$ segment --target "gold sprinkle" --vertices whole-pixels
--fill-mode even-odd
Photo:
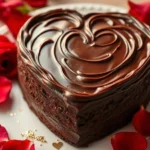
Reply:
[[[19,119],[18,121],[17,119],[17,123],[20,123]]]
[[[39,141],[41,141],[42,140],[43,142],[44,136],[38,136],[35,138]]]
[[[22,131],[21,136],[24,137],[25,135],[24,131],[23,133]]]
[[[47,142],[44,137],[45,136],[38,136],[37,135],[36,140],[41,142],[42,143],[47,143]]]
[[[63,144],[62,142],[54,143],[56,142],[52,143],[52,146],[58,150],[60,150],[62,148]]]
[[[28,139],[35,139],[35,135],[33,131],[31,130],[29,130],[26,137]]]
[[[43,143],[47,143],[47,141],[46,141],[44,136],[37,136],[35,133],[36,130],[37,132],[37,129],[33,130],[35,131],[29,130],[25,132],[21,133],[22,137],[24,137],[29,140],[34,141],[35,140],[41,142],[41,145]]]
[[[47,143],[46,139],[45,141],[44,139],[43,143]]]

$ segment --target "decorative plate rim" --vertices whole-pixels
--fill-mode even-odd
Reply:
[[[70,4],[65,4],[55,5],[49,6],[42,8],[41,8],[30,13],[32,15],[36,15],[42,12],[42,13],[47,11],[61,8],[64,9],[75,9],[80,11],[81,9],[81,11],[88,10],[96,12],[99,11],[117,12],[126,13],[127,11],[127,9],[122,7],[111,5],[104,4],[98,3],[93,3],[95,4],[89,3],[68,3]]]

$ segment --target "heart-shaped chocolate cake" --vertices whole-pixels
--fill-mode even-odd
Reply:
[[[22,28],[18,37],[18,66],[20,83],[25,98],[31,108],[49,129],[66,141],[76,146],[83,146],[87,145],[91,142],[99,139],[128,123],[134,113],[139,109],[141,105],[145,105],[149,102],[150,92],[150,28],[128,14],[116,13],[92,13],[83,15],[74,10],[67,10],[57,9],[36,16],[30,19]]]

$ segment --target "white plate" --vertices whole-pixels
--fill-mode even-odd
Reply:
[[[40,135],[44,136],[48,143],[47,144],[43,144],[43,146],[40,146],[40,142],[35,142],[35,144],[36,150],[53,150],[55,149],[52,145],[53,142],[57,142],[58,138],[61,141],[58,137],[53,134],[44,124],[40,122],[38,118],[32,112],[28,107],[25,101],[24,101],[22,93],[17,81],[13,83],[13,88],[10,95],[10,99],[6,102],[4,104],[0,104],[0,124],[1,124],[6,127],[9,133],[10,137],[10,139],[24,139],[21,135],[22,132],[32,129],[31,130],[37,129],[36,135]],[[93,10],[98,11],[113,11],[126,12],[126,10],[125,9],[113,6],[104,5],[98,4],[69,4],[65,5],[54,6],[43,8],[31,13],[33,15],[44,12],[51,9],[60,8],[69,8],[76,9],[80,11],[85,12],[88,10],[93,11]],[[90,144],[88,148],[82,148],[82,150],[111,150],[110,137],[111,135],[104,139],[91,144]],[[80,150],[79,148],[75,148],[71,146],[63,141],[63,146],[60,150]],[[118,131],[134,131],[133,127],[129,123],[129,125]],[[15,113],[17,114],[13,116],[9,116],[12,114],[11,113]],[[149,110],[150,110],[150,105],[148,106]],[[22,110],[21,112],[18,110]]]

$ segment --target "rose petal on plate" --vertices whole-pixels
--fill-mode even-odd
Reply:
[[[141,21],[142,21],[148,24],[149,26],[150,24],[150,18],[149,20],[150,12],[150,2],[146,2],[138,4],[133,3],[132,1],[128,1],[129,7],[130,7],[129,12],[129,13]]]
[[[33,0],[23,0],[26,2],[31,6],[34,7],[43,7],[47,5],[47,0],[41,0],[37,1]]]
[[[26,14],[22,14],[22,13],[18,11],[13,9],[6,13],[4,9],[3,13],[4,11],[4,14],[1,14],[4,16],[1,16],[2,21],[5,23],[14,37],[15,38],[16,38],[20,29],[23,25],[30,17],[30,16]]]
[[[145,136],[150,136],[150,112],[148,112],[148,111],[143,108],[145,107],[141,107],[141,109],[133,116],[132,123],[135,129],[140,133]]]
[[[9,42],[8,38],[6,36],[2,35],[0,35],[0,42]]]
[[[12,81],[6,78],[7,77],[0,76],[0,103],[5,102],[7,99],[10,93],[12,86]]]
[[[6,8],[17,7],[21,5],[23,5],[23,1],[21,0],[10,0],[6,1],[0,2],[0,8]]]
[[[2,150],[35,150],[34,144],[30,141],[28,140],[21,140],[23,141],[19,140],[11,140],[7,142],[3,145]]]
[[[0,42],[0,74],[1,76],[5,76],[10,78],[11,77],[15,77],[17,74],[17,49],[15,43],[7,42]]]
[[[114,150],[146,150],[148,144],[146,138],[140,134],[139,133],[131,132],[121,132],[116,134],[111,138],[111,142],[113,149]]]
[[[4,129],[6,128],[0,125],[0,150],[1,150],[2,146],[6,143],[5,142],[9,140],[8,134],[6,129]]]
[[[7,141],[3,141],[1,142],[0,143],[0,150],[2,150],[3,146],[6,142]]]
[[[0,142],[8,141],[9,137],[8,136],[7,130],[5,129],[6,128],[0,125]]]

